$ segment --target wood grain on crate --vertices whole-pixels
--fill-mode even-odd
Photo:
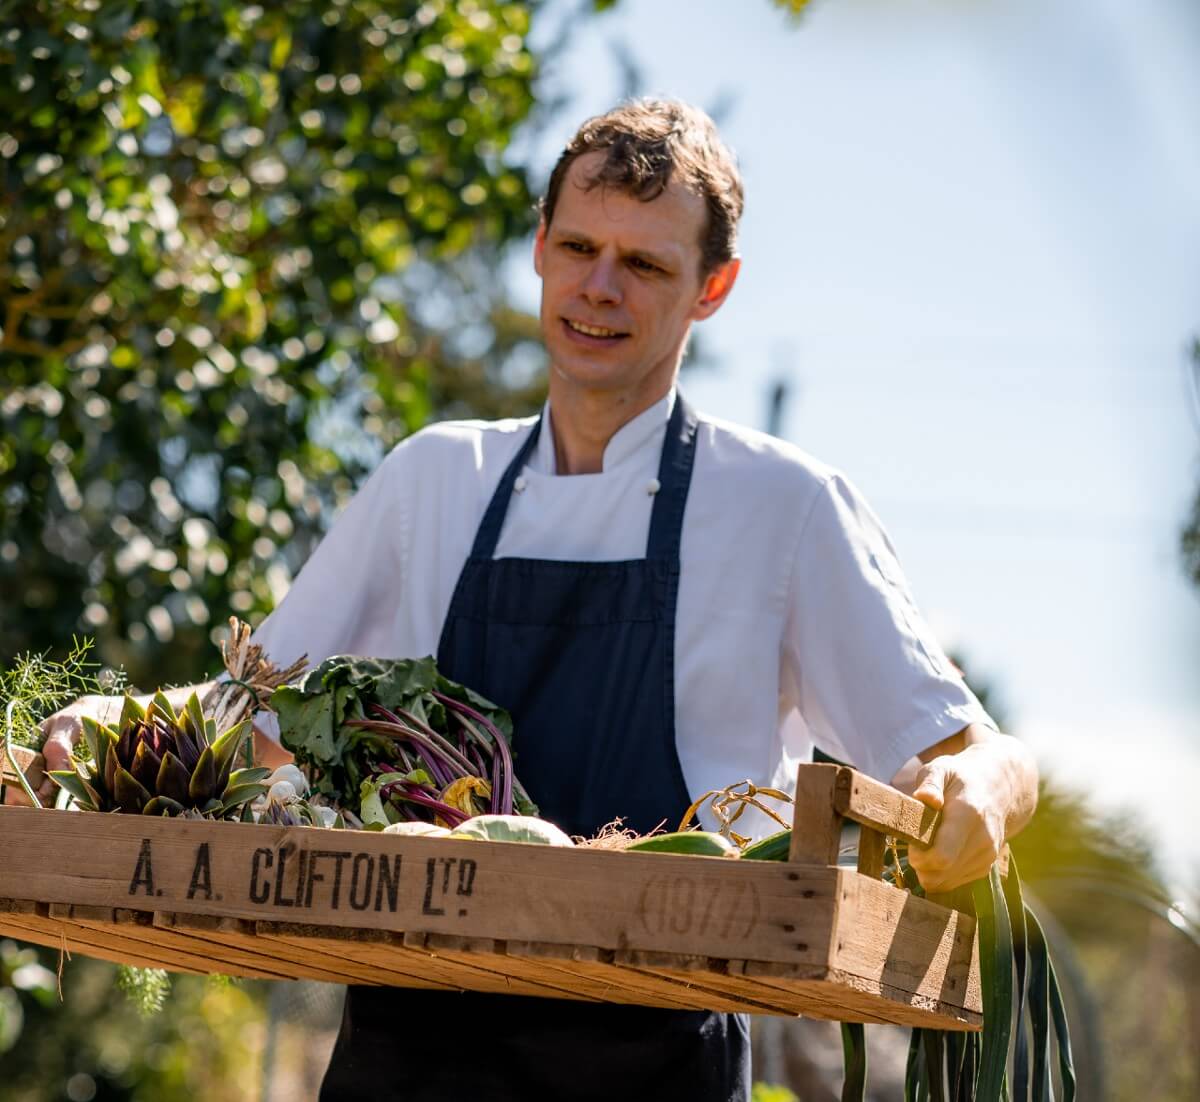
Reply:
[[[0,933],[86,955],[182,971],[531,994],[563,998],[916,1024],[939,1028],[977,1028],[981,1020],[972,920],[841,867],[529,846],[271,826],[0,808]]]
[[[0,753],[0,783],[16,787],[19,783],[12,767],[12,762],[21,769],[31,787],[37,789],[44,779],[44,760],[41,754],[22,746],[10,744],[7,757]]]

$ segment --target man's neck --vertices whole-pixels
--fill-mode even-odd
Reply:
[[[587,474],[602,472],[604,452],[610,440],[621,428],[667,395],[674,380],[665,387],[638,393],[598,391],[584,391],[574,387],[556,388],[551,381],[550,393],[556,466],[556,473],[560,475]]]

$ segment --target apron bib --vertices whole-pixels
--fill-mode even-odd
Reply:
[[[516,773],[545,817],[571,834],[589,836],[617,817],[642,834],[663,823],[672,830],[691,803],[675,747],[674,648],[682,524],[695,453],[697,419],[678,393],[665,437],[645,559],[614,562],[575,562],[493,557],[516,480],[537,442],[540,419],[498,483],[452,597],[437,655],[439,671],[505,707],[514,719]],[[647,1098],[713,1102],[742,1102],[749,1097],[749,1034],[746,1016],[502,995],[349,987],[341,1031],[321,1093],[322,1102],[363,1097],[421,1102],[596,1099]]]

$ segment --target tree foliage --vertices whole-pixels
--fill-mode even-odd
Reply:
[[[536,401],[538,360],[529,320],[504,307],[489,256],[532,225],[532,203],[525,172],[503,158],[514,131],[531,113],[536,66],[526,41],[534,4],[481,0],[323,0],[248,6],[228,0],[40,0],[0,3],[0,601],[0,656],[57,646],[75,631],[96,636],[103,659],[127,666],[136,680],[191,680],[213,665],[208,635],[231,611],[251,619],[273,606],[337,506],[388,446],[432,415],[469,406],[493,410],[517,388],[519,405]]]
[[[113,965],[83,957],[62,961],[62,1000],[57,993],[58,954],[0,939],[0,1031],[8,1017],[17,1029],[11,1047],[5,1048],[0,1032],[0,1064],[4,1072],[3,1098],[8,1102],[59,1102],[63,1099],[87,1098],[105,1102],[189,1102],[196,1099],[240,1099],[261,1097],[260,1055],[266,1023],[262,984],[254,982],[220,984],[199,976],[176,976],[164,1011],[146,1016],[113,987]]]

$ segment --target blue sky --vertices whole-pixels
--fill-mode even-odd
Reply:
[[[542,141],[544,168],[580,119],[607,107],[623,91],[612,43],[628,48],[644,72],[641,92],[673,94],[719,111],[723,133],[739,155],[747,185],[742,277],[727,306],[701,330],[713,369],[693,375],[688,394],[704,409],[764,428],[768,388],[779,377],[790,386],[781,434],[841,469],[862,488],[889,529],[927,618],[998,690],[1011,726],[1059,778],[1093,791],[1106,806],[1133,807],[1157,834],[1171,875],[1194,885],[1200,873],[1189,838],[1197,827],[1200,597],[1182,578],[1177,535],[1200,475],[1200,412],[1189,405],[1185,348],[1200,323],[1200,13],[1185,0],[1130,4],[1122,0],[818,0],[796,28],[765,0],[623,0],[614,12],[582,26],[560,77],[574,97]],[[532,307],[537,291],[522,262],[514,266],[516,294]]]

